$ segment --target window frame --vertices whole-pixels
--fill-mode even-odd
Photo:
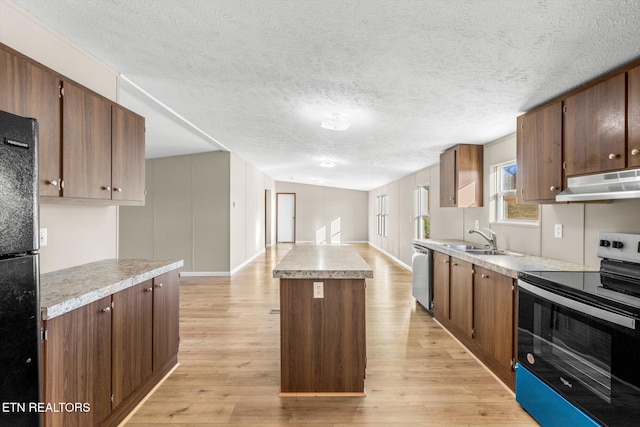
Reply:
[[[388,197],[385,193],[385,195],[378,195],[376,198],[376,218],[377,228],[376,232],[378,236],[384,237],[388,237]]]
[[[414,191],[414,211],[415,213],[414,218],[415,222],[414,227],[414,235],[416,239],[428,239],[430,235],[425,235],[424,221],[428,221],[430,224],[430,199],[429,195],[430,189],[430,184],[421,184],[423,185],[418,185]],[[422,212],[422,207],[426,205],[426,212]],[[423,198],[424,196],[424,203],[423,204]]]
[[[536,206],[538,211],[538,218],[534,220],[504,218],[504,196],[515,196],[517,199],[517,189],[503,190],[503,176],[501,172],[504,168],[512,166],[518,167],[516,160],[512,160],[491,166],[492,182],[492,200],[494,205],[491,210],[492,220],[493,223],[509,225],[516,225],[534,227],[539,227],[541,214],[539,205],[530,204]],[[518,179],[516,174],[516,180]]]

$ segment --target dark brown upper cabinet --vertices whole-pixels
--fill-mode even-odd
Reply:
[[[104,99],[68,81],[63,82],[63,177],[64,181],[63,196],[67,198],[98,199],[111,199],[111,104]]]
[[[562,189],[562,105],[560,101],[542,108],[538,109],[517,117],[517,135],[518,191],[518,202],[524,202],[550,203],[555,202],[555,197]]]
[[[0,44],[0,109],[14,114],[37,119],[39,127],[39,187],[41,203],[63,203],[143,205],[145,181],[145,119],[6,46]]]
[[[121,107],[112,105],[112,131],[111,150],[112,170],[111,183],[112,199],[122,201],[145,201],[145,122],[144,118]]]
[[[440,155],[440,207],[479,207],[483,206],[483,145],[470,145],[462,144],[453,147],[447,150]]]
[[[627,103],[628,109],[628,132],[627,159],[628,167],[632,168],[636,168],[640,167],[640,67],[632,68],[628,73]]]
[[[58,76],[34,65],[26,60],[7,51],[0,49],[0,103],[0,110],[9,112],[18,115],[37,119],[39,128],[39,183],[40,195],[59,197],[60,193],[60,164],[61,160],[60,105],[59,90],[60,80]]]
[[[570,96],[564,100],[563,115],[564,124],[563,141],[564,145],[565,177],[622,169],[626,167],[625,131],[626,87],[626,73],[620,73],[597,84]]]

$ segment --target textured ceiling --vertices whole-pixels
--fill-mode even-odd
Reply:
[[[123,0],[15,0],[20,5],[72,41],[119,72],[225,146],[277,180],[369,190],[437,162],[441,150],[458,143],[486,143],[514,132],[517,115],[640,55],[640,6],[638,1],[606,0]],[[122,83],[121,103],[148,117],[147,157],[172,155],[218,149],[216,143],[170,117],[133,86]],[[353,124],[346,133],[319,128],[323,118],[333,113],[345,114]],[[327,158],[337,163],[334,169],[320,168],[319,163]]]

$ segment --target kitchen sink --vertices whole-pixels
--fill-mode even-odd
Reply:
[[[466,250],[465,252],[470,254],[479,255],[487,255],[496,256],[498,255],[516,257],[520,257],[524,256],[524,254],[507,251],[498,249],[497,250],[485,249],[472,250]]]
[[[465,252],[476,251],[482,251],[487,250],[483,247],[471,245],[459,244],[443,244],[444,247],[447,247],[456,250]]]
[[[467,249],[465,252],[478,255],[507,255],[506,251],[495,249],[497,250],[487,249]]]
[[[510,252],[504,250],[496,249],[489,249],[488,247],[472,245],[460,244],[443,244],[442,246],[452,249],[471,254],[476,255],[488,255],[495,256],[499,255],[510,256],[523,256],[523,254],[516,253]]]

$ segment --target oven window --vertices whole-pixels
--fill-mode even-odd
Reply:
[[[534,353],[542,358],[559,370],[572,376],[601,398],[610,403],[611,399],[611,369],[612,339],[611,335],[603,331],[562,313],[555,305],[545,306],[534,302],[534,330],[533,347]]]

